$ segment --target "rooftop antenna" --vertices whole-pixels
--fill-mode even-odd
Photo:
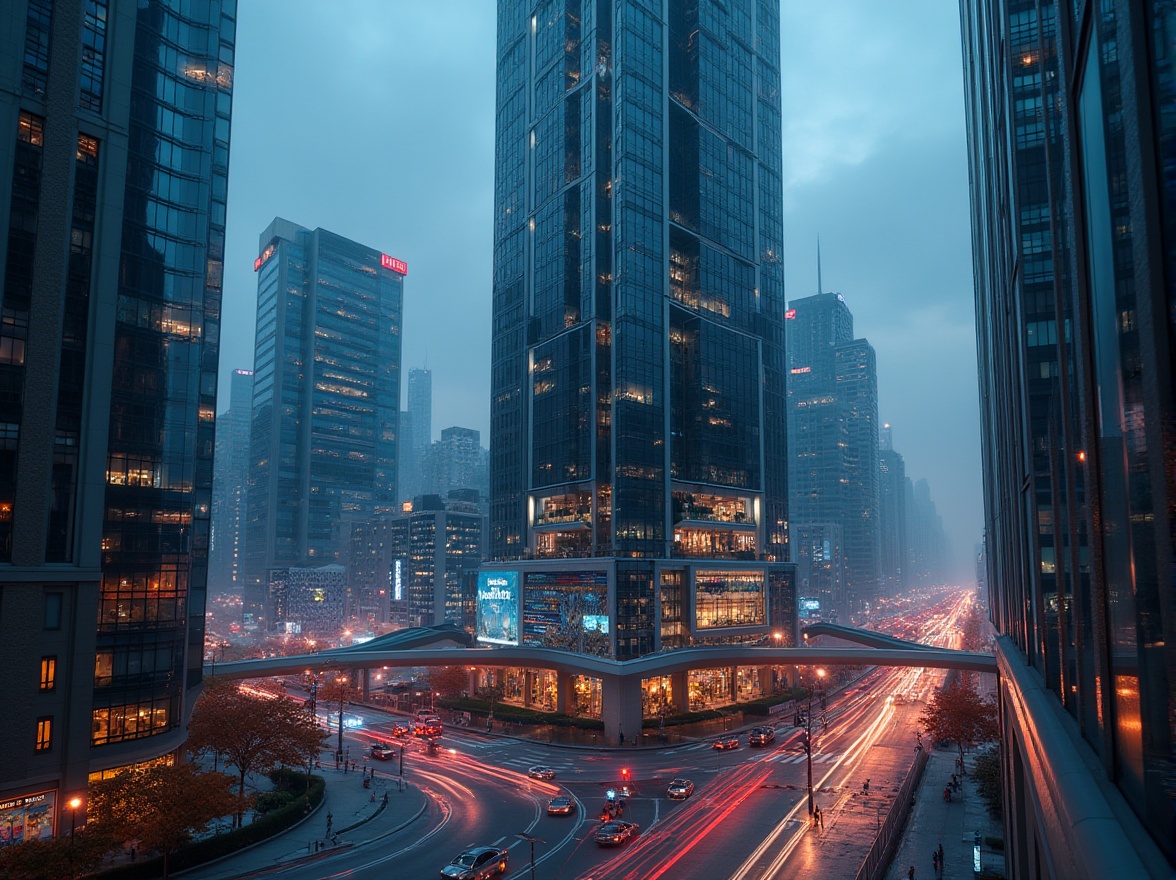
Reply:
[[[823,289],[821,267],[821,257],[819,236],[818,234],[817,243],[817,258],[818,280],[818,294],[823,293]]]

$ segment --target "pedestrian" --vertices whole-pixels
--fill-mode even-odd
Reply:
[[[939,863],[942,869],[944,862],[944,852],[943,847],[941,841],[938,846],[937,852]]]
[[[934,849],[933,854],[933,871],[938,873],[939,867],[939,860],[938,851]]]
[[[915,866],[911,865],[908,871],[908,880],[915,880]]]
[[[386,807],[388,803],[388,794],[386,790],[385,792],[382,799],[382,804]]]

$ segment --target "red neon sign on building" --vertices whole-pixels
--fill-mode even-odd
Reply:
[[[381,254],[381,267],[395,272],[402,275],[406,276],[408,271],[407,263],[401,260],[385,254]]]
[[[784,314],[785,319],[794,319],[796,316],[796,310],[794,308],[786,310]]]

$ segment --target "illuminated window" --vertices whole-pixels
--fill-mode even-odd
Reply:
[[[52,745],[52,727],[53,721],[52,717],[46,716],[37,719],[36,726],[36,742],[35,749],[37,752],[50,750]]]
[[[56,656],[46,656],[41,658],[40,689],[43,692],[55,690],[56,680],[56,666],[57,660]]]

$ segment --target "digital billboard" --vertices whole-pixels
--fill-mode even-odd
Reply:
[[[0,847],[21,843],[31,840],[52,838],[54,834],[56,799],[56,791],[48,791],[0,801]]]
[[[484,643],[512,645],[517,646],[519,642],[519,582],[518,573],[514,571],[482,571],[478,574],[477,597],[477,640]]]
[[[609,635],[608,572],[600,570],[526,572],[523,592],[522,643],[529,646],[548,647],[598,656],[612,656],[612,643]]]

